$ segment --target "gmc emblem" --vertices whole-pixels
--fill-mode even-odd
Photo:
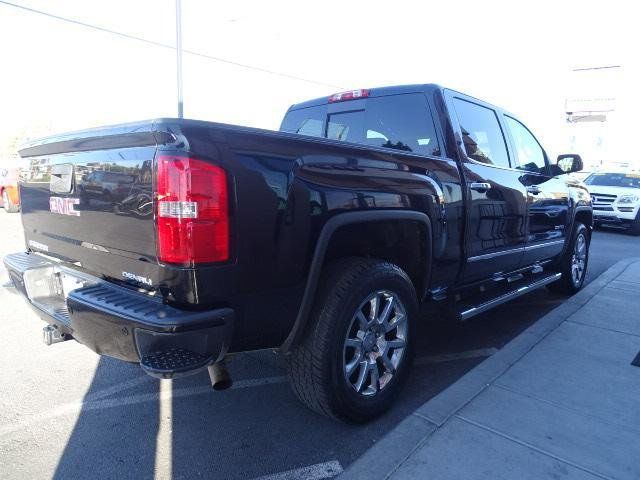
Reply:
[[[50,197],[49,204],[50,202],[50,211],[53,213],[72,216],[80,216],[80,212],[74,209],[74,205],[78,205],[81,201],[77,198],[70,198],[54,197]]]

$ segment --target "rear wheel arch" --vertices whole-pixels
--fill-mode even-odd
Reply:
[[[418,228],[421,233],[422,245],[420,254],[423,258],[419,267],[407,261],[411,256],[411,251],[405,252],[396,259],[401,258],[398,267],[406,271],[413,283],[419,299],[428,287],[430,280],[430,266],[432,258],[433,233],[431,220],[425,213],[406,210],[385,210],[383,211],[362,211],[341,213],[329,219],[322,229],[315,248],[307,279],[302,301],[293,327],[280,348],[283,353],[287,353],[300,342],[304,335],[317,293],[319,281],[324,268],[328,263],[343,257],[361,256],[381,259],[395,264],[392,249],[386,251],[356,252],[353,248],[370,246],[375,243],[360,242],[356,241],[355,245],[349,245],[342,249],[341,237],[347,237],[352,232],[358,229],[371,229],[379,234],[389,230],[389,224],[399,225],[401,229],[411,232],[412,228]],[[379,226],[381,230],[376,230],[375,225]]]

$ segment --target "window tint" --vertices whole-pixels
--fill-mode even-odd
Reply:
[[[509,159],[503,134],[494,111],[491,109],[454,97],[454,105],[462,131],[464,148],[468,157],[479,162],[504,167],[509,167]]]
[[[313,107],[305,108],[288,112],[283,121],[280,130],[284,132],[295,133],[318,137],[324,136],[324,122],[326,115],[326,106],[324,107]]]
[[[516,151],[516,168],[533,172],[540,173],[546,167],[544,151],[535,138],[524,125],[511,117],[505,116],[507,127],[513,140]]]
[[[366,100],[365,109],[333,113],[328,116],[326,130],[326,137],[332,139],[346,141],[428,155],[440,155],[440,150],[435,130],[435,126],[424,94],[410,94],[395,95],[384,97],[373,97]],[[327,110],[326,106],[319,106],[290,111],[285,118],[281,127],[282,131],[318,136],[324,136],[323,125]]]

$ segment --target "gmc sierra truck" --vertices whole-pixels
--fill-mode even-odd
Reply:
[[[168,379],[208,368],[215,387],[230,385],[224,359],[233,353],[277,348],[286,358],[293,390],[302,402],[321,414],[352,422],[364,422],[386,411],[407,379],[417,323],[438,316],[463,321],[544,285],[571,295],[582,287],[585,278],[593,220],[590,193],[570,173],[582,169],[578,155],[562,155],[552,162],[529,129],[515,116],[477,99],[432,84],[351,91],[291,106],[278,132],[192,120],[162,119],[77,132],[30,142],[19,151],[26,171],[20,189],[26,250],[3,259],[14,285],[47,324],[44,330],[46,344],[74,339],[98,353],[138,364],[150,375]]]

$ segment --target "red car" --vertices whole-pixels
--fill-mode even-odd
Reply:
[[[19,168],[15,167],[0,167],[0,194],[2,198],[2,202],[5,212],[10,213],[17,213],[20,209],[20,201],[18,187]]]

